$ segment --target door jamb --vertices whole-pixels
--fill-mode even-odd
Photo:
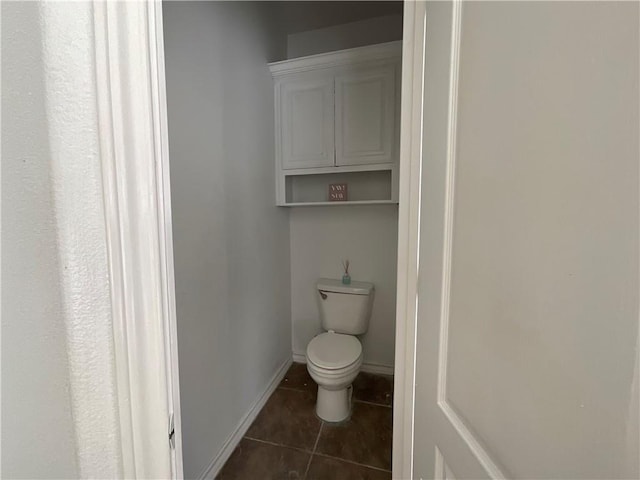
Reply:
[[[93,12],[98,122],[114,337],[114,350],[123,478],[183,478],[179,387],[169,171],[168,138],[161,1],[135,2],[107,2],[93,0]],[[170,419],[173,415],[174,448],[170,448]]]
[[[415,368],[417,307],[418,253],[420,222],[424,56],[426,36],[426,1],[406,1],[404,6],[400,158],[399,188],[400,199],[398,229],[398,272],[396,318],[394,426],[393,437],[393,478],[412,478]],[[164,353],[167,408],[174,413],[176,448],[172,452],[172,478],[183,478],[180,409],[171,210],[170,205],[169,158],[162,18],[162,5],[160,0],[141,4],[119,4],[144,10],[143,15],[146,19],[148,55],[147,75],[140,79],[150,93],[149,103],[144,102],[134,105],[134,109],[145,109],[132,113],[123,109],[118,112],[131,118],[108,118],[117,127],[122,127],[138,113],[150,115],[150,154],[148,158],[136,157],[136,162],[144,162],[154,170],[153,192],[156,217],[155,246],[157,292],[124,292],[124,282],[114,282],[114,312],[120,309],[123,314],[133,305],[136,294],[160,303],[158,312],[162,333],[162,345],[157,345]],[[134,188],[135,178],[125,178],[127,172],[107,172],[113,165],[106,165],[105,173],[105,209],[108,223],[114,220],[110,215],[122,216],[136,210],[136,206],[118,204],[118,187],[140,196],[144,194]],[[108,232],[112,278],[120,279],[127,274],[126,256],[132,253],[130,246],[123,245],[120,238],[122,225]],[[136,41],[122,28],[118,29],[116,13],[110,22],[100,18],[107,37],[125,36],[120,42],[132,44]],[[120,338],[124,356],[140,349],[134,344],[126,344],[126,318],[120,318],[114,328],[121,329]],[[111,73],[111,82],[122,88],[128,88],[119,70]],[[97,1],[94,5],[98,12],[116,8]],[[101,121],[101,134],[112,135],[113,124],[106,129]],[[108,51],[102,59],[98,48],[96,62],[108,62]],[[107,153],[114,156],[113,146],[107,146]],[[119,390],[118,397],[122,404],[124,392]],[[113,87],[102,85],[112,94]],[[128,406],[134,408],[129,398]],[[129,137],[133,149],[133,137]]]
[[[173,249],[169,148],[168,139],[169,135],[167,105],[162,4],[162,0],[154,0],[150,5],[150,32],[154,32],[151,44],[150,61],[155,78],[154,104],[157,108],[155,130],[156,149],[161,155],[157,163],[158,213],[161,234],[160,239],[164,260],[162,278],[166,314],[164,315],[166,359],[169,384],[169,400],[173,417],[175,442],[171,457],[173,478],[183,478],[182,433],[179,375],[179,367],[175,286],[174,258]]]
[[[422,124],[424,101],[424,65],[426,41],[426,1],[404,1],[401,120],[399,192],[398,244],[396,326],[393,427],[393,451],[392,476],[398,479],[413,478],[415,375],[418,281],[422,151]]]

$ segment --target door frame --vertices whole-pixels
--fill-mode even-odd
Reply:
[[[165,73],[161,0],[142,2],[104,2],[94,0],[98,97],[105,205],[114,320],[115,352],[125,477],[154,476],[142,473],[153,471],[153,465],[168,458],[172,478],[183,478],[177,338]],[[393,478],[413,478],[413,443],[418,276],[423,129],[427,1],[404,1],[400,153],[398,239],[398,259],[394,396],[393,461]],[[167,415],[173,412],[176,449],[169,450],[160,442],[141,442],[161,431],[168,433]],[[151,375],[147,369],[162,368],[163,375]],[[145,320],[142,325],[134,323],[134,315]],[[140,44],[146,45],[146,56],[140,54]]]
[[[141,2],[107,2],[93,0],[93,15],[98,123],[113,323],[117,407],[119,412],[122,473],[124,478],[183,478],[181,422],[178,367],[177,338],[169,166],[168,136],[161,0]],[[172,426],[174,445],[171,449],[170,434]]]
[[[401,95],[399,190],[396,326],[394,371],[393,451],[392,466],[393,478],[402,479],[413,478],[413,428],[414,416],[417,309],[420,214],[422,150],[422,121],[424,105],[423,91],[426,38],[426,1],[404,1]]]
[[[162,287],[164,294],[164,307],[165,355],[169,387],[168,398],[172,416],[175,442],[171,454],[173,479],[183,479],[181,405],[180,402],[178,345],[173,244],[173,235],[171,203],[168,120],[167,105],[162,6],[162,0],[155,0],[149,5],[155,28],[150,44],[156,49],[150,52],[151,64],[153,68],[155,88],[154,98],[157,102],[155,136],[161,157],[157,163],[157,189],[163,193],[158,197],[159,204],[160,239],[163,253]]]

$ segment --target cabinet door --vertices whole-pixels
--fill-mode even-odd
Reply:
[[[281,147],[282,169],[288,169],[334,166],[334,86],[332,78],[317,78],[312,78],[282,81],[280,92],[281,124]]]
[[[364,69],[336,77],[335,91],[336,113],[336,165],[354,165],[378,163],[390,163],[394,161],[396,100],[395,83],[395,65]]]

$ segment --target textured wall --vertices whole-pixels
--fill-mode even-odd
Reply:
[[[204,470],[265,388],[279,366],[291,356],[288,211],[275,207],[274,196],[275,177],[273,84],[267,63],[278,55],[278,49],[284,42],[277,43],[269,19],[268,2],[173,2],[163,4],[164,15],[172,202],[185,476],[193,478]]]
[[[111,318],[97,133],[91,7],[89,3],[53,3],[2,2],[2,283],[2,476],[8,478],[68,478],[81,477],[113,478],[120,473],[120,453],[114,394]]]
[[[118,422],[107,252],[97,118],[92,8],[90,2],[43,2],[42,15],[45,29],[44,57],[51,166],[51,179],[56,217],[59,262],[70,371],[72,407],[77,443],[77,453],[81,476],[85,478],[110,477],[118,476],[120,471],[120,443]]]
[[[44,77],[41,43],[41,25],[38,5],[34,3],[2,2],[2,24],[2,323],[2,477],[7,478],[73,478],[78,476],[72,414],[62,295],[59,280],[60,271],[56,233],[55,213],[50,182],[51,166],[49,156],[48,125],[46,117]]]

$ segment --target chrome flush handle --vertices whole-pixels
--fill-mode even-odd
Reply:
[[[329,297],[328,296],[324,291],[320,290],[318,290],[319,293],[322,299],[325,300]]]

